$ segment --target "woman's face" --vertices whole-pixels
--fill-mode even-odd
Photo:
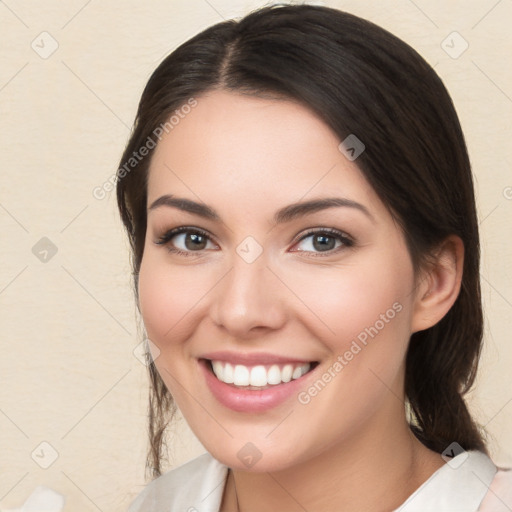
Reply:
[[[154,154],[149,171],[147,232],[139,279],[140,308],[149,339],[159,349],[153,351],[158,371],[194,433],[209,452],[230,467],[260,471],[284,469],[324,453],[356,447],[370,435],[376,440],[404,424],[403,387],[404,359],[415,316],[414,272],[403,234],[353,161],[339,149],[339,138],[307,108],[289,101],[267,100],[217,90],[197,99],[199,104],[160,140]],[[208,360],[212,360],[220,376],[231,383],[221,382],[212,372]],[[250,382],[266,389],[241,389]],[[165,235],[178,227],[184,231]],[[364,133],[355,135],[364,143]]]

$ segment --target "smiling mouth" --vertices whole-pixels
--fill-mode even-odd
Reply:
[[[307,363],[289,363],[281,364],[251,365],[233,364],[223,361],[218,360],[202,359],[206,364],[207,369],[220,381],[235,388],[249,390],[262,390],[281,385],[298,379],[315,369],[319,362],[315,361]]]

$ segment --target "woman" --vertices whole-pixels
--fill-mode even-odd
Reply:
[[[163,61],[150,78],[141,98],[134,130],[119,166],[117,189],[119,209],[131,243],[136,297],[151,349],[150,450],[148,465],[156,478],[133,502],[129,512],[155,510],[226,511],[441,511],[508,510],[510,477],[489,458],[482,430],[473,420],[462,397],[474,381],[482,340],[482,315],[479,281],[479,240],[471,171],[464,139],[451,99],[438,76],[410,46],[366,20],[329,8],[304,5],[262,8],[239,21],[220,22],[184,43]],[[207,453],[162,476],[160,469],[165,428],[177,405]]]

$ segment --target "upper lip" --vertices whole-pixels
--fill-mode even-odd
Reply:
[[[311,359],[302,359],[295,357],[278,355],[266,352],[245,353],[241,353],[226,351],[216,351],[201,355],[198,359],[207,359],[217,361],[224,361],[233,364],[238,364],[251,366],[259,364],[264,365],[275,364],[298,363],[306,364],[314,361]]]

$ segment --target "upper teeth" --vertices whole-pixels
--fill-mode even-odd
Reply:
[[[238,386],[256,386],[260,387],[269,385],[275,385],[292,380],[297,379],[309,371],[310,367],[310,363],[302,364],[286,364],[282,366],[275,364],[268,367],[261,365],[250,367],[238,364],[236,365],[221,361],[212,361],[213,372],[220,381]]]

